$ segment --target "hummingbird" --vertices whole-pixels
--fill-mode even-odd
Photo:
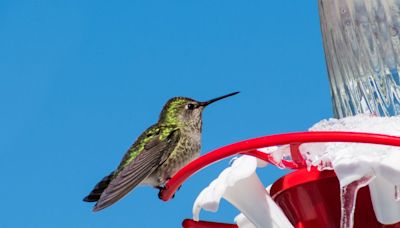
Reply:
[[[95,212],[110,206],[122,198],[138,185],[149,185],[161,190],[165,188],[165,183],[182,167],[198,157],[199,157],[201,145],[202,121],[202,114],[205,107],[219,100],[238,94],[238,91],[203,102],[185,97],[174,97],[167,101],[162,110],[159,116],[158,122],[144,131],[127,151],[123,157],[118,167],[110,174],[103,178],[83,200],[86,202],[96,202],[93,211]]]

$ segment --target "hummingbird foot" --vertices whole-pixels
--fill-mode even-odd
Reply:
[[[166,185],[165,184],[163,185],[155,186],[153,187],[159,190],[158,197],[160,199],[162,199],[162,194],[165,189],[166,189]],[[167,177],[165,180],[165,182],[167,182],[172,179],[171,177]],[[175,196],[175,193],[172,197],[172,200]],[[179,190],[181,186],[179,186],[178,190]]]
[[[160,186],[155,186],[153,187],[159,190],[158,197],[158,198],[162,200],[162,192],[166,189],[165,185],[158,185]]]
[[[158,198],[162,200],[163,191],[167,188],[164,186],[155,186],[155,188],[159,189]],[[175,196],[175,193],[172,197],[172,200]]]
[[[162,200],[162,196],[163,190],[167,189],[163,186],[158,186],[155,188],[159,189],[158,198]]]

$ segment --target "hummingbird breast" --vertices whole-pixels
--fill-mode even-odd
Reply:
[[[193,132],[182,132],[182,135],[177,145],[171,154],[166,161],[151,174],[144,182],[153,186],[160,186],[164,185],[166,181],[174,175],[177,171],[190,162],[198,157],[201,147],[201,133]]]

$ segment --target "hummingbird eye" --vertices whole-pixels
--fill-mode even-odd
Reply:
[[[188,104],[187,105],[187,109],[191,110],[195,109],[195,105],[191,103],[190,103]]]

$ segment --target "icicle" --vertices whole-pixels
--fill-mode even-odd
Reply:
[[[395,199],[398,203],[400,200],[400,186],[396,185],[395,186]]]
[[[367,175],[362,178],[351,183],[345,186],[341,187],[341,228],[352,228],[353,226],[354,220],[355,202],[356,204],[357,193],[359,189],[369,184],[375,177],[374,175]]]
[[[279,146],[267,147],[258,149],[258,151],[271,155],[271,158],[270,163],[276,166],[281,169],[285,169],[289,168],[285,166],[282,161],[286,159],[288,157],[289,151],[289,146],[287,145],[283,145],[285,146]]]

